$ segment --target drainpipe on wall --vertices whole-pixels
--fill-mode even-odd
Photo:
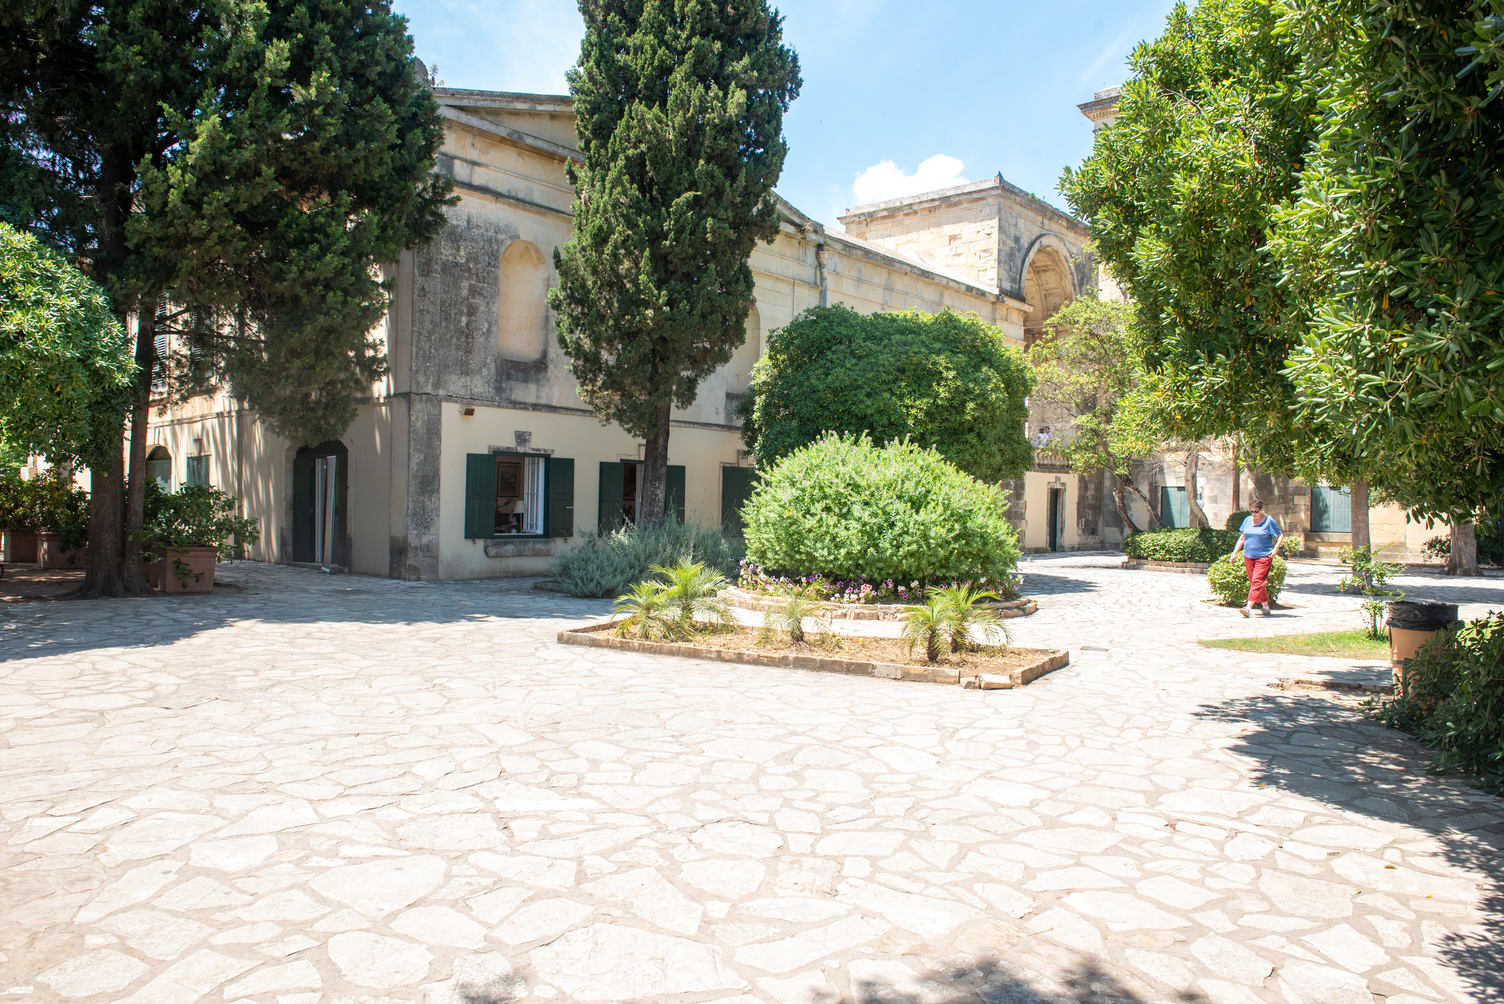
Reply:
[[[818,284],[820,291],[820,303],[822,307],[827,306],[828,296],[827,283],[825,267],[825,243],[816,243],[815,257],[818,276]]]

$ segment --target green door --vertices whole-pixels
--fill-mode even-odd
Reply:
[[[1160,522],[1164,528],[1185,528],[1191,526],[1189,502],[1185,487],[1161,486]]]
[[[1324,486],[1316,486],[1311,489],[1312,506],[1311,531],[1316,532],[1351,533],[1351,502],[1349,489],[1345,487],[1339,488]]]
[[[742,509],[750,498],[757,470],[751,468],[723,466],[722,471],[720,519],[723,532],[731,536],[742,538],[744,531],[744,523],[742,517]]]

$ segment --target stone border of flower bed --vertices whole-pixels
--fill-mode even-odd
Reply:
[[[815,605],[816,612],[811,616],[829,617],[840,620],[861,620],[894,621],[903,619],[912,608],[910,604],[846,603],[821,602]],[[775,609],[782,604],[780,599],[767,593],[754,592],[731,586],[719,595],[730,605],[744,610],[763,611]],[[996,613],[1004,619],[1026,616],[1037,611],[1037,602],[1030,597],[994,604],[980,604],[978,609]]]
[[[1122,568],[1132,570],[1146,570],[1196,574],[1205,574],[1211,564],[1210,562],[1176,562],[1148,559],[1125,558],[1121,564]]]
[[[1025,685],[1069,664],[1068,650],[1050,650],[1049,656],[1030,665],[1011,670],[1006,674],[983,674],[962,677],[959,670],[940,667],[880,663],[821,656],[775,655],[678,643],[646,642],[603,634],[615,626],[613,621],[558,632],[557,639],[561,644],[618,649],[646,654],[677,656],[744,664],[957,685],[972,689],[1006,689]]]

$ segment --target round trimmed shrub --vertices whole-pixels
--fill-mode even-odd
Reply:
[[[1251,510],[1237,510],[1230,514],[1225,524],[1225,529],[1229,531],[1241,531],[1242,522],[1251,515]]]
[[[768,570],[795,576],[822,575],[831,579],[857,578],[898,583],[967,580],[1001,584],[1020,559],[1017,535],[1005,517],[1006,503],[1001,491],[964,473],[933,450],[923,450],[905,441],[878,447],[867,437],[831,433],[788,455],[761,478],[743,512],[748,560]]]
[[[1213,592],[1227,604],[1241,606],[1246,602],[1250,588],[1250,580],[1239,550],[1237,562],[1230,562],[1225,555],[1212,563],[1207,572],[1209,584]],[[1288,565],[1284,558],[1275,554],[1265,586],[1272,602],[1276,602],[1285,582]]]

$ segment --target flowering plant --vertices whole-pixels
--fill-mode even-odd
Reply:
[[[978,575],[974,578],[896,581],[892,578],[880,580],[870,580],[857,577],[834,579],[818,572],[801,576],[771,572],[744,558],[739,565],[738,586],[749,591],[768,592],[791,587],[811,587],[821,601],[848,604],[865,604],[882,603],[911,604],[922,603],[927,591],[964,585],[993,590],[1006,600],[1018,597],[1021,573],[1013,572],[1002,582],[990,582],[987,576]]]

